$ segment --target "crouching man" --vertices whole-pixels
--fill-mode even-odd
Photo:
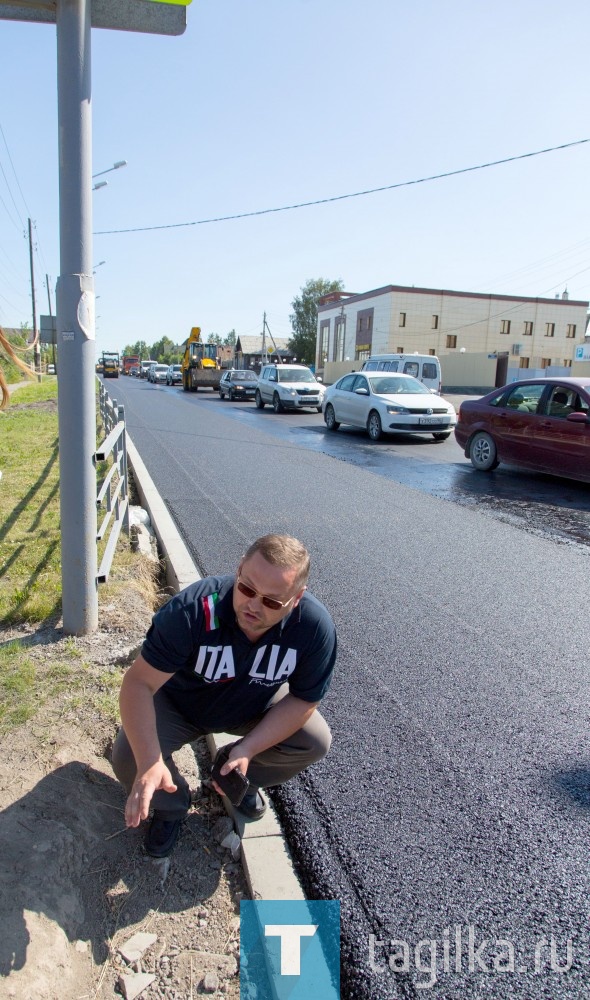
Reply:
[[[145,842],[147,853],[160,858],[171,853],[190,805],[190,788],[171,757],[174,751],[208,733],[226,732],[241,738],[233,747],[221,773],[238,768],[250,783],[239,808],[248,818],[258,819],[267,808],[261,788],[281,784],[327,754],[331,741],[330,731],[317,706],[329,687],[336,656],[336,637],[333,622],[325,607],[305,589],[311,560],[303,544],[290,536],[270,534],[256,540],[242,557],[235,575],[205,578],[183,590],[155,614],[140,654],[125,674],[120,694],[121,727],[113,748],[113,770],[129,792],[125,812],[126,826],[137,827],[154,807]]]

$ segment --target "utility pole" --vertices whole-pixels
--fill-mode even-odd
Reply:
[[[57,335],[59,346],[58,411],[60,456],[60,493],[63,627],[65,634],[81,635],[93,632],[98,624],[96,474],[94,460],[96,444],[95,381],[95,301],[92,266],[91,123],[91,0],[59,0],[56,11],[58,84],[60,247],[60,273],[57,284]]]
[[[96,473],[94,462],[96,447],[95,359],[95,297],[92,271],[91,50],[91,26],[152,34],[181,35],[186,27],[186,7],[191,0],[139,3],[134,0],[43,0],[0,0],[0,20],[28,20],[56,24],[57,56],[60,241],[60,273],[56,288],[57,336],[60,347],[58,393],[63,630],[65,634],[82,635],[95,631],[98,624]],[[31,250],[31,278],[33,273],[31,224],[29,219],[29,239]]]
[[[37,326],[36,313],[35,287],[34,282],[33,248],[32,241],[32,225],[30,217],[28,223],[29,250],[30,260],[31,293],[32,301],[32,308],[34,347],[34,367],[36,372],[40,373],[40,351]]]
[[[266,313],[264,313],[263,330],[263,343],[265,346],[266,340],[265,335],[265,331],[267,330],[273,345],[276,354],[278,359],[278,363],[282,363],[283,359],[268,325],[266,321]],[[266,357],[266,361],[268,361],[268,357]]]
[[[261,355],[261,362],[265,365],[268,361],[268,356],[266,346],[266,314],[264,311],[263,320],[262,342]]]
[[[52,307],[50,290],[49,277],[46,273],[46,285],[48,298],[49,316],[51,321],[51,325],[53,329],[53,322]],[[57,372],[56,365],[56,343],[55,334],[52,334],[52,358],[54,367]]]

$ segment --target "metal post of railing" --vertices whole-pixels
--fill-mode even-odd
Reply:
[[[129,485],[127,459],[126,436],[125,430],[121,436],[122,448],[122,461],[124,485],[123,495],[129,498]],[[128,536],[130,531],[129,516],[129,504],[128,502],[123,521],[123,529]],[[118,406],[118,421],[125,423],[125,414],[124,405]]]

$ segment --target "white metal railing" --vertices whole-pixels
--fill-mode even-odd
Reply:
[[[108,579],[117,543],[122,528],[129,536],[129,502],[127,456],[124,405],[118,405],[116,400],[111,400],[101,381],[99,391],[100,411],[106,437],[95,453],[95,462],[107,461],[112,454],[112,463],[97,493],[97,509],[99,524],[97,532],[97,544],[108,536],[98,572],[98,583],[105,583]]]

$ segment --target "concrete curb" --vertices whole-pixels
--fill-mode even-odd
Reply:
[[[253,899],[280,900],[303,900],[305,896],[294,870],[293,863],[275,812],[270,801],[265,815],[258,821],[247,820],[223,797],[225,807],[241,840],[241,858],[247,882]],[[142,505],[148,512],[166,564],[166,574],[169,585],[177,592],[201,577],[163,500],[157,490],[136,448],[127,433],[127,458]],[[225,733],[206,736],[212,759],[221,746],[234,741],[236,737]]]

